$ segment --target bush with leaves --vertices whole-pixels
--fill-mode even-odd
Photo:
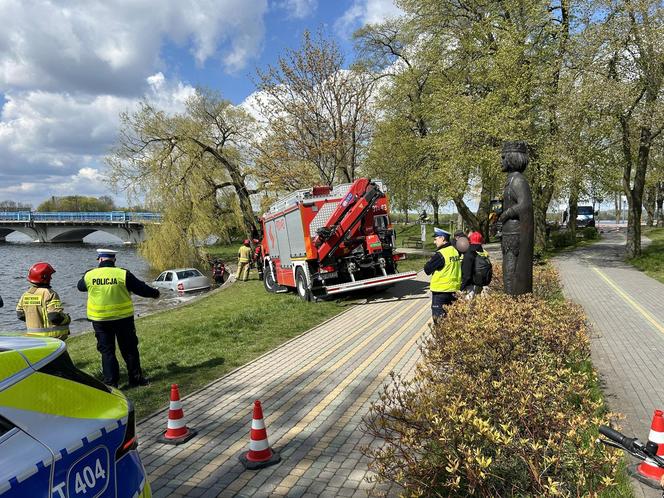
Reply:
[[[600,238],[600,236],[599,232],[596,227],[587,227],[582,230],[583,235],[583,238],[587,240],[596,240]]]
[[[594,444],[598,424],[607,421],[595,374],[589,361],[589,348],[584,315],[581,308],[561,299],[552,299],[559,291],[552,268],[536,271],[535,290],[548,300],[533,294],[512,299],[497,291],[469,302],[461,300],[452,305],[444,321],[434,328],[422,348],[423,358],[413,379],[408,381],[395,377],[375,404],[365,422],[368,433],[383,439],[384,445],[366,449],[378,481],[394,481],[403,487],[405,496],[577,496],[597,493],[614,484],[620,456],[606,451]]]
[[[550,238],[552,247],[556,249],[572,246],[576,243],[576,236],[572,231],[568,230],[561,230],[556,232],[552,232]]]

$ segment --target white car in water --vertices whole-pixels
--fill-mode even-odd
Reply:
[[[180,269],[174,269],[163,271],[152,283],[153,286],[163,289],[169,289],[181,293],[186,292],[208,290],[211,286],[210,279],[202,274],[197,268],[182,268]]]

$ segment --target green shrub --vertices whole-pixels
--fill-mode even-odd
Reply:
[[[561,231],[552,232],[550,238],[553,248],[558,249],[574,245],[576,242],[576,238],[571,231],[567,230],[559,230]]]
[[[583,238],[587,240],[596,240],[600,238],[600,236],[599,232],[596,227],[585,227],[582,231]]]
[[[561,299],[548,301],[532,295],[512,299],[497,291],[472,301],[459,300],[453,305],[444,321],[434,328],[422,348],[423,357],[412,380],[405,381],[397,377],[386,387],[365,421],[367,432],[384,440],[383,446],[365,449],[378,481],[393,481],[404,487],[403,496],[578,496],[597,493],[614,485],[621,457],[594,444],[598,424],[607,422],[595,374],[589,362],[589,345],[582,308]],[[553,285],[554,271],[549,266],[544,273],[538,272],[536,289],[546,295],[559,294],[559,286]]]

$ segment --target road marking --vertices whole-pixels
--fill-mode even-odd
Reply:
[[[648,311],[636,302],[607,276],[596,267],[591,267],[609,286],[629,304],[639,312],[648,321],[658,330],[664,335],[664,326]]]
[[[429,308],[423,308],[412,315],[400,328],[400,333],[394,333],[375,351],[350,373],[316,405],[310,408],[307,414],[303,417],[288,431],[277,440],[273,446],[284,447],[307,428],[342,392],[346,388],[358,377],[384,352],[405,335],[403,331],[407,334],[413,334],[408,329],[416,321],[429,312]],[[244,471],[223,490],[234,493],[240,491],[253,476]],[[396,354],[400,359],[421,335],[423,329],[427,329],[428,321],[415,332],[408,342],[408,347],[400,350]],[[404,311],[397,316],[404,316]],[[372,383],[377,380],[375,377]],[[384,375],[380,380],[384,380]],[[344,417],[343,413],[340,418]]]
[[[276,421],[306,394],[322,384],[345,364],[353,360],[354,356],[362,351],[367,345],[384,332],[396,321],[404,316],[409,316],[414,309],[422,305],[416,301],[406,306],[398,313],[394,313],[392,317],[386,321],[360,343],[347,353],[339,360],[324,371],[313,381],[305,385],[290,398],[287,402],[280,406],[267,417],[272,421]],[[230,460],[233,456],[247,446],[246,437],[246,431],[235,432],[229,439],[233,438],[235,442],[219,454],[209,463],[218,467]],[[400,334],[394,333],[381,347],[368,358],[373,361],[375,355],[389,346]],[[225,430],[241,419],[246,417],[246,412],[234,416],[231,420],[221,423]],[[201,469],[188,479],[184,484],[191,484],[191,479],[208,479],[208,473]],[[403,327],[410,325],[422,312],[428,312],[428,307],[419,312],[415,311]],[[297,373],[304,372],[319,362],[313,359]],[[217,435],[223,431],[214,430],[211,434]],[[352,373],[364,367],[366,361]],[[365,327],[360,327],[357,333],[363,331]],[[322,357],[328,357],[330,352],[326,352]],[[334,392],[336,398],[336,388]],[[348,342],[344,340],[342,343]]]
[[[348,375],[331,391],[316,406],[312,407],[306,415],[301,420],[276,442],[283,446],[304,430],[304,428],[314,421],[319,414],[354,380],[375,360],[399,338],[402,334],[392,334],[389,339],[385,342]],[[428,312],[428,308],[424,308],[419,312],[415,312],[402,328],[407,328],[423,314]]]
[[[340,422],[345,418],[349,420],[366,402],[371,395],[379,386],[407,353],[408,353],[418,340],[428,328],[428,321],[420,329],[403,347],[374,379],[366,389],[359,395],[357,399],[344,413],[328,430],[323,436],[328,436],[337,437],[344,428],[344,424]],[[298,469],[298,475],[301,475],[309,469],[315,460],[315,455],[320,454],[330,446],[319,440],[297,464],[293,469]],[[285,486],[285,481],[289,477],[285,477],[277,486],[277,489],[284,486],[290,491],[292,486]]]

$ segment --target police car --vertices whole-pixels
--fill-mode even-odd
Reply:
[[[0,335],[0,498],[150,498],[152,493],[137,451],[134,409],[121,392],[107,386],[76,368],[72,362],[62,341],[55,339]]]

